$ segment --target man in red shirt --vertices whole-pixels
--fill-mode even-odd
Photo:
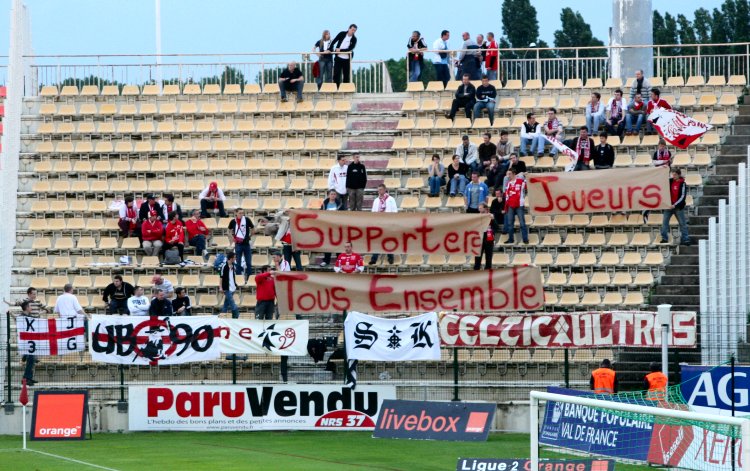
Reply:
[[[518,216],[521,232],[522,240],[524,244],[528,244],[528,231],[525,220],[525,214],[524,201],[526,188],[526,184],[524,179],[516,174],[516,169],[512,167],[508,172],[508,183],[505,190],[505,204],[506,214],[505,227],[508,237],[505,244],[514,244],[514,221],[516,216]]]
[[[261,267],[260,272],[255,276],[256,288],[256,297],[255,318],[261,320],[270,320],[274,319],[275,311],[275,302],[276,296],[274,275],[275,277],[275,270],[270,270],[270,266],[266,265]]]
[[[663,212],[663,222],[661,232],[662,244],[668,243],[668,238],[670,230],[669,221],[674,213],[678,221],[680,231],[681,239],[680,245],[690,246],[691,244],[687,226],[687,221],[684,209],[686,205],[686,199],[687,193],[685,180],[682,176],[680,169],[674,168],[671,172],[671,177],[669,181],[671,200],[671,207]]]
[[[671,109],[671,105],[666,101],[660,98],[660,90],[657,88],[652,88],[650,92],[650,98],[647,104],[646,114],[647,122],[647,132],[651,133],[655,132],[653,125],[648,120],[648,116],[652,113],[655,108]]]
[[[182,221],[180,221],[178,213],[175,211],[171,211],[168,216],[169,220],[166,226],[165,235],[165,241],[164,246],[165,252],[173,248],[177,248],[179,253],[180,261],[184,263],[184,250],[185,230]]]
[[[149,212],[149,217],[143,222],[141,227],[142,241],[142,246],[144,251],[147,256],[158,256],[161,250],[163,244],[162,240],[164,229],[162,222],[157,219],[157,212],[153,210]]]
[[[345,244],[345,252],[339,255],[334,266],[334,271],[337,273],[361,273],[364,269],[363,258],[358,254],[352,252],[352,245],[350,241]]]
[[[204,261],[207,261],[208,255],[206,248],[207,238],[209,237],[210,231],[200,217],[200,210],[194,210],[191,217],[186,222],[186,227],[188,235],[188,239],[189,245],[195,247],[198,253],[200,253],[203,257]]]

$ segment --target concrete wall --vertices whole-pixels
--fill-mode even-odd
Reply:
[[[610,36],[610,46],[647,45],[653,44],[652,9],[652,0],[612,0],[613,10],[612,26]],[[624,80],[635,76],[635,71],[642,68],[646,77],[653,77],[653,48],[622,49],[614,47],[610,50],[611,68],[611,76],[620,78]]]

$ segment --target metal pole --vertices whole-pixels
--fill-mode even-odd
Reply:
[[[539,450],[538,445],[539,423],[538,425],[539,417],[539,399],[532,396],[530,403],[530,441],[531,445],[530,456],[530,468],[534,470],[539,469]]]
[[[458,349],[454,347],[453,352],[453,360],[454,392],[453,401],[460,401],[459,394],[459,389],[458,380],[459,382],[458,366],[459,366],[457,354],[458,354]]]
[[[6,372],[7,390],[6,403],[12,403],[12,388],[11,353],[10,330],[10,312],[6,310],[6,340],[7,368]]]
[[[232,385],[237,384],[237,355],[235,354],[233,355],[232,356]]]
[[[162,87],[161,60],[162,49],[161,32],[161,4],[160,0],[155,0],[155,27],[156,69],[155,73],[158,90],[161,96]]]
[[[124,367],[123,365],[119,365],[120,385],[120,402],[123,403],[125,402],[125,386],[124,388],[125,382]]]
[[[564,374],[565,386],[566,388],[570,388],[569,377],[569,369],[570,365],[569,360],[569,349],[566,348],[564,351]]]
[[[730,379],[731,385],[731,413],[732,417],[735,417],[735,356],[733,351],[730,358],[730,369],[731,375]],[[732,437],[731,444],[731,467],[732,471],[736,470],[735,469],[735,464],[736,460],[735,453],[735,444],[736,442],[734,437]]]
[[[671,322],[671,305],[667,304],[662,304],[658,306],[658,316],[662,329],[662,372],[668,378],[669,373],[668,362],[669,331]]]
[[[23,445],[23,449],[26,450],[27,449],[26,438],[26,406],[25,403],[22,407],[22,432],[23,440],[22,438]]]

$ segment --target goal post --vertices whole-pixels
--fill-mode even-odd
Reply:
[[[744,445],[740,447],[742,468],[736,468],[745,471],[750,471],[750,418],[745,418],[699,413],[694,411],[655,407],[644,405],[616,402],[581,396],[574,396],[538,391],[530,391],[530,453],[531,469],[539,469],[539,428],[540,401],[552,401],[590,407],[591,408],[617,412],[645,417],[649,416],[654,418],[653,423],[662,422],[692,424],[701,423],[733,427],[737,429]]]

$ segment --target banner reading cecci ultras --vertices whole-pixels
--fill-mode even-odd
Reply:
[[[316,430],[373,430],[384,400],[396,398],[395,386],[375,386],[361,385],[355,390],[342,386],[308,385],[262,385],[245,387],[237,385],[217,386],[130,386],[129,429],[133,431],[182,430],[207,431]]]

